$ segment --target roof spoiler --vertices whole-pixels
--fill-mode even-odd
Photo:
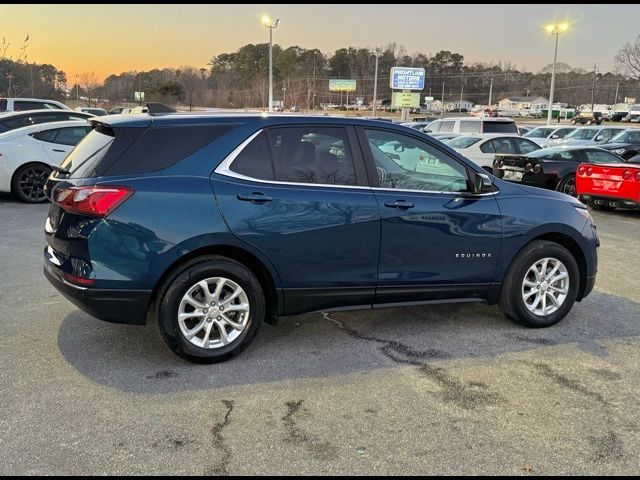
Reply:
[[[149,102],[145,104],[147,107],[147,113],[151,114],[156,113],[176,113],[176,110],[164,104],[155,102]]]

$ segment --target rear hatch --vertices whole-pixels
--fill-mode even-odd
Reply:
[[[532,158],[525,155],[511,154],[496,154],[493,164],[493,171],[494,175],[505,180],[526,183],[534,185],[542,185],[544,176],[541,163],[536,158]]]
[[[576,178],[576,190],[579,195],[587,195],[612,197],[637,201],[640,201],[640,165],[619,163],[621,164],[581,164],[578,168]]]

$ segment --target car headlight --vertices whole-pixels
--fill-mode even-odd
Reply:
[[[624,153],[625,151],[625,149],[621,148],[619,149],[615,149],[612,151],[616,154],[620,155]]]

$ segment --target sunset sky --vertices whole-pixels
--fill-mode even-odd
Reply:
[[[590,70],[597,62],[601,71],[613,70],[613,58],[622,45],[640,33],[640,6],[626,5],[534,5],[514,6],[492,5],[383,5],[362,6],[347,5],[86,5],[0,5],[1,34],[11,45],[9,52],[14,54],[28,32],[30,39],[28,61],[52,64],[66,72],[69,83],[73,83],[75,74],[94,72],[101,79],[111,73],[186,65],[202,67],[216,54],[233,51],[245,44],[268,42],[268,30],[261,26],[260,18],[265,13],[281,19],[281,24],[274,32],[274,42],[284,46],[316,47],[326,53],[345,46],[374,47],[396,42],[406,47],[408,52],[434,53],[442,49],[463,53],[466,61],[496,61],[511,62],[519,68],[534,71],[551,62],[553,55],[553,39],[544,33],[543,25],[554,19],[571,21],[572,30],[560,39],[558,61]]]

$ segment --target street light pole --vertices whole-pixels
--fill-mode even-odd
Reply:
[[[268,104],[269,112],[273,112],[273,78],[272,43],[273,29],[277,28],[280,20],[276,19],[275,23],[272,23],[271,19],[265,16],[262,20],[265,27],[269,29],[269,100]]]
[[[550,34],[555,35],[555,41],[554,58],[552,68],[552,75],[551,82],[550,95],[548,107],[547,122],[547,126],[551,126],[552,113],[552,109],[553,105],[555,84],[556,68],[557,57],[558,43],[559,36],[567,31],[569,27],[567,23],[562,23],[560,24],[551,24],[546,27],[546,31]]]
[[[373,102],[372,115],[375,116],[375,112],[377,99],[377,87],[378,67],[379,51],[376,47],[375,51],[375,55],[376,57],[375,66],[374,81]]]

